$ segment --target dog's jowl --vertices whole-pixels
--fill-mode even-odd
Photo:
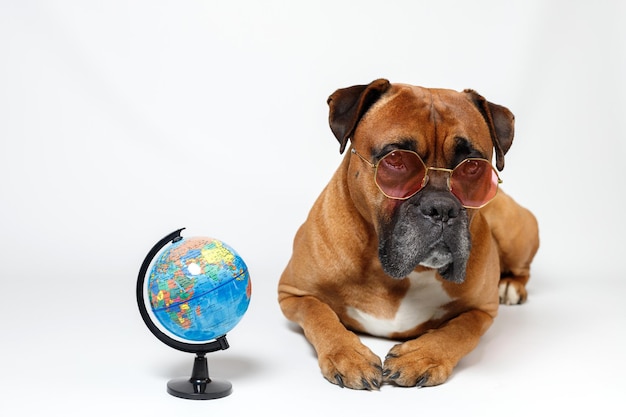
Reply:
[[[445,382],[460,359],[474,348],[497,315],[499,304],[522,304],[526,299],[530,265],[539,245],[538,226],[534,216],[499,188],[505,155],[513,143],[514,116],[507,108],[488,101],[473,90],[457,91],[393,84],[381,78],[368,84],[339,89],[328,98],[330,127],[346,156],[295,236],[293,254],[279,281],[278,296],[284,316],[300,325],[316,351],[323,376],[334,384],[357,389],[378,389],[383,382],[404,386],[432,386]],[[383,361],[361,342],[358,332],[399,340]]]

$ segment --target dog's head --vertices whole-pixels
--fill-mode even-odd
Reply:
[[[329,124],[340,145],[340,152],[344,152],[350,139],[352,152],[348,156],[347,184],[356,207],[365,218],[373,224],[379,237],[379,258],[386,273],[395,278],[404,278],[419,265],[436,269],[444,279],[459,283],[465,279],[465,270],[471,247],[469,225],[475,209],[466,208],[450,189],[450,171],[466,158],[479,158],[491,161],[495,150],[496,167],[501,171],[504,166],[504,156],[513,142],[514,118],[509,109],[489,102],[471,89],[460,92],[441,89],[430,89],[400,84],[390,84],[387,80],[379,79],[367,85],[358,85],[338,90],[329,97]],[[375,180],[376,164],[386,155],[395,150],[408,150],[416,153],[429,169],[426,184],[415,194],[405,199],[394,199],[384,195]]]

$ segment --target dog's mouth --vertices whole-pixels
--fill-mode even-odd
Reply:
[[[438,243],[440,244],[435,245],[425,259],[419,262],[419,266],[420,265],[431,268],[440,270],[448,267],[453,261],[453,256],[449,248],[443,243]]]
[[[424,260],[420,261],[419,265],[435,269],[445,279],[449,281],[459,283],[465,279],[454,271],[458,270],[455,267],[455,260],[452,252],[445,244],[441,243],[435,246]]]
[[[403,278],[418,265],[429,268],[436,269],[440,276],[446,280],[451,282],[460,283],[464,281],[465,270],[467,258],[466,253],[469,252],[469,247],[464,244],[461,238],[461,245],[455,249],[450,248],[442,239],[430,248],[420,251],[418,246],[404,246],[392,251],[385,251],[386,245],[383,245],[380,252],[383,268],[387,274],[395,278]]]

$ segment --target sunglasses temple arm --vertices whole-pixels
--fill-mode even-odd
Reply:
[[[353,148],[352,147],[351,152],[352,154],[356,155],[362,160],[373,168],[374,168],[377,166],[371,162],[364,157],[360,154]]]

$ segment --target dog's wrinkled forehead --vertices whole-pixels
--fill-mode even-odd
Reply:
[[[514,133],[514,116],[507,108],[490,102],[473,90],[467,89],[461,92],[443,89],[430,89],[402,84],[391,84],[387,79],[378,79],[367,85],[357,85],[337,90],[328,98],[330,128],[340,144],[340,152],[343,153],[349,140],[356,140],[360,136],[366,137],[367,132],[362,126],[358,135],[356,131],[364,121],[369,121],[369,129],[373,134],[390,136],[378,140],[397,140],[404,135],[406,140],[412,138],[412,132],[420,132],[422,142],[427,139],[438,153],[442,153],[447,143],[458,142],[459,139],[476,145],[483,157],[488,158],[495,151],[497,168],[501,171],[504,167],[504,156],[512,144]]]
[[[368,147],[373,157],[392,146],[416,151],[425,159],[442,166],[459,162],[458,158],[477,157],[492,159],[492,142],[488,126],[479,111],[466,97],[463,93],[442,89],[430,89],[400,84],[395,84],[376,101],[364,115],[356,128],[353,139],[360,148]]]

